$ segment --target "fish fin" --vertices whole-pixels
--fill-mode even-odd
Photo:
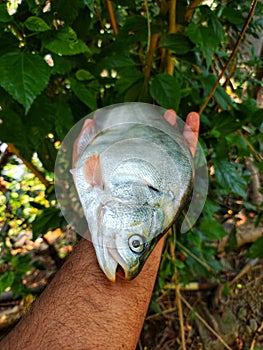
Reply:
[[[79,135],[74,143],[73,150],[72,161],[73,167],[74,167],[77,160],[82,153],[93,138],[96,132],[95,123],[95,121],[91,119],[86,119],[84,123],[81,131]]]
[[[92,187],[93,186],[102,186],[102,175],[100,161],[99,155],[95,154],[93,154],[86,159],[84,166],[84,173],[86,178]]]
[[[170,125],[175,126],[176,122],[177,116],[176,112],[174,110],[170,109],[171,110],[166,110],[164,114],[164,118]]]
[[[184,131],[184,138],[185,138],[187,142],[193,157],[195,156],[198,139],[199,128],[200,124],[200,117],[198,113],[196,112],[190,112],[187,117],[186,119],[186,123]]]

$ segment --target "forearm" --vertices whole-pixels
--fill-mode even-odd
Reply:
[[[50,284],[34,304],[30,312],[20,322],[15,328],[0,344],[1,350],[46,349],[72,349],[77,350],[88,349],[135,349],[151,296],[159,264],[163,243],[162,238],[152,253],[139,276],[131,282],[118,278],[115,283],[109,282],[98,266],[94,250],[90,242],[82,240],[74,250],[72,254]]]

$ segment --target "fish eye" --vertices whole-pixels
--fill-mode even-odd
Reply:
[[[143,237],[137,234],[135,234],[131,236],[128,241],[129,247],[132,251],[133,252],[138,254],[142,253],[145,249],[146,245],[145,246],[145,241]]]

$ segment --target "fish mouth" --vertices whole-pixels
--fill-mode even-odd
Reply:
[[[108,279],[112,282],[116,282],[116,276],[126,280],[130,280],[136,277],[140,270],[140,263],[138,259],[131,265],[127,264],[122,257],[118,251],[116,247],[107,247],[95,246],[96,255],[100,266],[102,270]]]

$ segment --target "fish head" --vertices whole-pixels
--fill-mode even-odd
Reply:
[[[97,204],[93,203],[93,209],[87,208],[86,216],[90,216],[93,213],[93,221],[88,217],[89,222],[92,222],[90,228],[93,243],[100,266],[109,280],[115,281],[117,267],[121,267],[124,273],[125,279],[130,280],[134,278],[138,275],[147,259],[159,240],[170,226],[174,219],[175,207],[174,195],[170,192],[164,193],[150,186],[140,183],[129,183],[118,187],[115,192],[106,194],[104,189],[104,204],[98,201]],[[96,197],[97,200],[103,198],[102,194]],[[98,207],[94,213],[94,206]],[[98,220],[94,220],[95,216]]]

